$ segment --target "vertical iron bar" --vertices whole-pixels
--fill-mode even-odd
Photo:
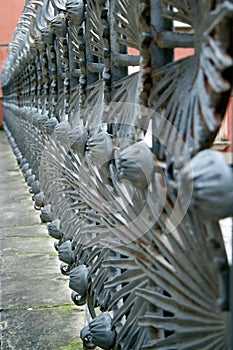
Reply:
[[[151,33],[152,37],[151,52],[151,62],[152,76],[154,70],[172,61],[173,59],[173,49],[161,48],[157,45],[155,39],[159,33],[165,30],[171,29],[173,24],[170,20],[166,19],[162,16],[162,4],[160,0],[151,0]],[[152,136],[152,149],[155,154],[160,154],[160,158],[163,153],[163,146],[159,144],[156,139]],[[152,119],[152,135],[155,135],[156,122]],[[152,80],[152,89],[154,83]]]

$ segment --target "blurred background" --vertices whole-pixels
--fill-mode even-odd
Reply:
[[[11,41],[13,36],[14,30],[19,20],[22,11],[24,6],[25,0],[2,0],[0,4],[0,75],[2,70],[4,62],[7,56],[8,52],[8,46]],[[2,89],[0,89],[0,129],[2,126],[3,117],[2,104]]]

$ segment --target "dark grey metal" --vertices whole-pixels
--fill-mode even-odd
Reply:
[[[232,170],[218,153],[210,149],[223,119],[232,86],[233,57],[232,36],[233,6],[231,1],[193,0],[85,0],[45,0],[27,2],[10,46],[2,77],[4,96],[4,126],[35,203],[35,208],[41,210],[41,221],[48,224],[48,233],[56,240],[55,247],[62,262],[60,268],[62,273],[69,276],[70,297],[76,305],[87,305],[86,325],[80,334],[86,349],[100,348],[117,350],[232,349],[232,343],[228,329],[230,320],[229,293],[230,269],[219,223],[220,219],[233,215]],[[194,48],[194,54],[182,60],[173,61],[174,48]],[[189,33],[181,33],[173,24],[178,20],[189,26]],[[129,48],[137,49],[139,54],[131,55]],[[138,72],[131,73],[129,66],[138,67]]]
[[[85,334],[83,334],[83,340],[87,339],[90,343],[94,344],[102,348],[102,349],[109,350],[113,348],[115,341],[116,334],[111,329],[112,318],[111,317],[109,313],[105,312],[104,312],[89,323],[89,325],[88,329],[85,329]]]

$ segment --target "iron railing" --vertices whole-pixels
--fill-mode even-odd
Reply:
[[[48,223],[48,233],[55,238],[62,273],[69,275],[73,302],[78,305],[87,304],[87,322],[81,334],[86,350],[98,346],[104,349],[138,350],[143,349],[186,349],[230,349],[229,267],[218,219],[233,215],[232,171],[219,153],[210,149],[221,124],[231,91],[233,58],[232,31],[233,5],[231,1],[213,0],[78,0],[27,0],[19,24],[16,28],[2,76],[4,99],[5,128],[32,194],[36,209],[41,209],[41,220]],[[174,62],[174,50],[178,48],[193,48],[193,54]],[[186,27],[185,33],[177,29],[176,20]],[[137,72],[131,74],[133,66]]]

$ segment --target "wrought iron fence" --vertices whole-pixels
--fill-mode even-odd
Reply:
[[[72,299],[77,306],[87,304],[87,323],[80,334],[86,349],[94,348],[131,350],[150,349],[230,349],[229,267],[218,219],[233,215],[232,171],[219,153],[210,149],[221,124],[232,86],[233,49],[232,40],[233,5],[231,1],[195,0],[66,0],[27,0],[11,44],[2,76],[4,99],[5,128],[32,194],[36,209],[41,210],[41,220],[48,223],[48,233],[56,239],[55,247],[62,262],[60,271],[69,276],[69,286],[72,290]],[[193,48],[193,55],[174,62],[175,48]],[[182,22],[189,30],[184,33],[177,29],[176,21]],[[135,73],[130,73],[132,66],[137,67]],[[131,54],[132,49],[136,49],[136,55]]]

